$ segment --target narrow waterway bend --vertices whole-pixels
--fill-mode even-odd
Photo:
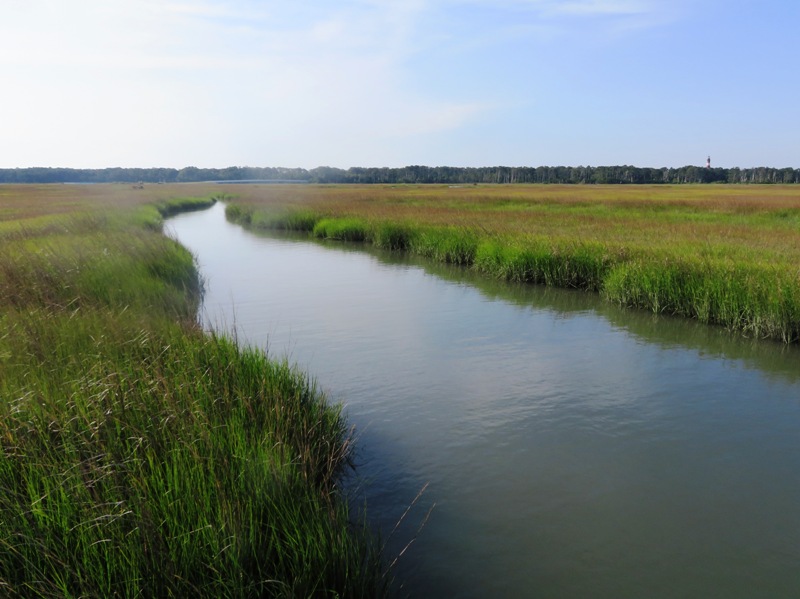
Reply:
[[[308,371],[333,401],[342,402],[358,436],[357,471],[351,482],[376,528],[386,537],[424,486],[425,490],[386,545],[389,560],[415,539],[396,566],[398,596],[618,598],[629,597],[787,597],[800,595],[800,354],[798,348],[743,338],[714,327],[617,308],[590,294],[488,281],[463,270],[347,245],[256,234],[226,222],[222,203],[211,209],[170,218],[166,229],[194,253],[207,286],[201,317],[205,326],[228,332]],[[432,506],[431,515],[417,536],[418,528]]]

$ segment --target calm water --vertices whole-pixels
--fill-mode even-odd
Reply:
[[[731,336],[722,330],[615,308],[588,294],[503,284],[477,279],[464,271],[344,246],[255,235],[225,221],[221,204],[207,211],[181,215],[168,222],[174,236],[195,253],[208,286],[202,318],[206,326],[237,331],[239,339],[285,357],[311,373],[332,400],[344,403],[359,436],[358,470],[351,484],[362,490],[373,525],[387,536],[426,483],[427,488],[387,543],[387,556],[395,556],[413,541],[397,563],[398,595],[443,597],[642,598],[671,597],[800,597],[800,350]]]

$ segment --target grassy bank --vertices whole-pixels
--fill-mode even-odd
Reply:
[[[307,231],[318,238],[366,242],[385,248],[409,251],[439,260],[465,265],[489,276],[518,281],[598,291],[609,301],[662,314],[680,315],[747,334],[796,344],[800,339],[800,187],[788,186],[517,186],[340,186],[260,187],[240,190],[227,209],[228,218],[251,227]]]
[[[350,456],[350,432],[337,406],[330,405],[310,380],[286,363],[268,360],[261,351],[242,348],[221,336],[204,334],[194,322],[201,289],[191,255],[159,232],[163,215],[209,204],[185,195],[209,191],[202,187],[134,190],[126,186],[0,187],[0,489],[0,595],[6,597],[217,597],[380,596],[387,588],[379,554],[366,528],[353,520],[338,486]]]

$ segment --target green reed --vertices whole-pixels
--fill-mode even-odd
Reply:
[[[271,212],[258,211],[249,206],[230,202],[226,206],[226,218],[234,222],[257,229],[312,232],[319,218],[315,213],[296,209],[275,214]]]
[[[415,253],[443,262],[468,266],[473,264],[475,260],[480,238],[472,231],[463,227],[425,227],[415,231],[406,225],[406,236],[411,240],[403,249],[409,249]]]
[[[800,287],[797,276],[773,264],[742,264],[719,260],[652,258],[648,260],[638,258],[617,266],[606,279],[603,292],[607,298],[625,305],[642,308],[658,313],[671,314],[693,318],[705,323],[716,324],[754,336],[779,339],[787,343],[800,342]]]
[[[351,218],[340,218],[336,219],[322,218],[317,221],[313,228],[312,233],[313,237],[343,241],[363,242],[373,238],[367,223],[361,219]]]
[[[204,334],[193,320],[202,291],[190,253],[149,226],[171,210],[159,205],[155,219],[151,207],[121,214],[72,216],[45,228],[23,229],[0,242],[0,496],[0,595],[10,597],[285,597],[308,596],[369,597],[384,595],[388,583],[376,541],[350,511],[339,485],[349,466],[352,436],[339,407],[330,404],[309,378],[289,365],[215,334]]]

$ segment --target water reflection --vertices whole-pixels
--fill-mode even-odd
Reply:
[[[627,309],[602,300],[598,295],[581,291],[512,283],[485,277],[459,266],[443,264],[411,255],[386,251],[358,244],[312,240],[303,234],[250,233],[268,239],[279,239],[288,243],[313,244],[334,252],[369,254],[382,264],[403,268],[421,268],[429,275],[478,290],[487,301],[502,301],[533,310],[546,311],[558,318],[591,314],[604,318],[607,322],[648,343],[656,344],[664,348],[679,348],[695,350],[699,355],[741,361],[758,370],[797,382],[800,377],[800,348],[775,341],[744,337],[740,333],[686,319]]]
[[[388,534],[425,483],[431,485],[388,544],[389,555],[399,554],[434,501],[437,506],[420,536],[400,561],[397,573],[411,596],[662,597],[687,596],[790,596],[799,588],[800,528],[800,447],[796,433],[800,424],[800,362],[796,348],[738,338],[716,328],[619,309],[585,293],[505,284],[474,277],[469,271],[428,263],[414,258],[286,238],[258,237],[226,222],[219,207],[208,212],[184,215],[171,221],[177,237],[194,251],[209,283],[205,322],[235,324],[243,339],[290,357],[315,375],[334,400],[343,401],[360,434],[358,479],[376,526]]]

